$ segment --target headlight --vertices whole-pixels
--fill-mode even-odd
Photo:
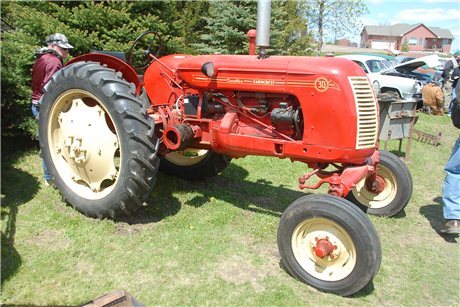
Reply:
[[[413,88],[414,92],[417,93],[421,93],[422,87],[422,86],[419,82],[415,82]]]
[[[376,95],[380,94],[380,85],[378,81],[374,81],[373,84],[373,88]]]

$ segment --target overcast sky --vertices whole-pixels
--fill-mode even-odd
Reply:
[[[398,23],[402,23],[415,24],[422,23],[428,26],[440,27],[445,29],[449,29],[455,38],[453,41],[452,52],[460,49],[460,0],[405,0],[401,1],[391,0],[365,0],[369,13],[361,17],[361,22],[365,25],[392,25]],[[358,33],[352,34],[346,36],[359,45],[361,28]]]

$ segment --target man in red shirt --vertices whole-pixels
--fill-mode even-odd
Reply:
[[[67,37],[64,35],[59,33],[55,33],[46,38],[47,47],[42,48],[35,51],[36,60],[32,72],[32,112],[35,118],[38,119],[40,107],[39,101],[43,93],[43,89],[45,85],[51,78],[53,74],[63,67],[63,61],[67,58],[69,49],[73,49],[73,46],[69,44]],[[42,164],[44,172],[45,181],[45,185],[49,185],[49,183],[52,179],[43,160],[42,159]]]

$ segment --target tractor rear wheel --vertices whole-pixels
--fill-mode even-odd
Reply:
[[[288,271],[296,278],[322,291],[329,292],[345,296],[353,294],[362,289],[372,280],[379,270],[381,261],[381,246],[376,230],[365,214],[348,201],[331,195],[309,195],[298,199],[288,207],[282,215],[278,230],[278,247],[283,262]]]
[[[384,184],[383,189],[379,194],[369,190],[365,179],[361,180],[349,193],[346,198],[360,207],[363,211],[373,215],[382,216],[393,216],[403,210],[411,198],[413,189],[413,184],[411,175],[406,165],[396,156],[390,152],[381,150],[380,152],[380,161],[377,167],[377,176]]]
[[[186,150],[172,152],[162,157],[161,156],[160,170],[165,173],[179,177],[188,180],[204,180],[215,176],[220,173],[229,165],[231,158],[225,155],[218,154],[210,150],[198,149],[184,149]]]
[[[45,87],[39,119],[40,144],[44,159],[57,187],[67,202],[87,216],[102,218],[115,218],[122,215],[129,215],[142,205],[153,187],[156,177],[159,160],[157,155],[158,141],[154,135],[154,122],[146,114],[146,102],[136,96],[134,86],[123,79],[120,74],[95,62],[78,62],[62,69],[56,73]]]

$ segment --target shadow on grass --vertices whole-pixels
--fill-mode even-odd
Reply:
[[[182,202],[172,195],[175,193],[193,193],[198,195],[185,202],[187,206],[200,207],[211,201],[212,199],[216,199],[227,202],[245,210],[280,217],[285,208],[292,202],[301,197],[307,195],[306,193],[289,189],[283,186],[274,186],[272,182],[261,179],[256,182],[251,182],[244,180],[248,175],[248,171],[241,167],[234,164],[230,164],[221,175],[217,176],[205,181],[188,181],[175,177],[159,173],[157,183],[152,193],[149,198],[149,205],[146,209],[146,213],[156,214],[159,220],[167,216],[173,215],[180,211]]]
[[[22,262],[21,258],[14,245],[16,230],[16,222],[19,207],[33,198],[36,194],[38,190],[39,184],[36,179],[30,174],[13,166],[15,162],[28,151],[38,148],[37,142],[33,141],[30,137],[22,136],[12,138],[2,136],[2,149],[1,180],[2,184],[1,215],[1,219],[5,229],[1,233],[1,286],[16,273]]]
[[[420,207],[419,211],[422,215],[428,219],[433,230],[448,243],[457,243],[459,235],[450,235],[442,233],[440,231],[444,225],[444,220],[442,212],[442,197],[437,197],[432,200],[436,203]]]
[[[38,190],[38,182],[34,177],[26,172],[15,168],[8,165],[2,164],[2,170],[1,174],[2,180],[2,189],[1,220],[6,226],[5,232],[1,232],[1,268],[2,266],[1,280],[2,288],[5,281],[12,277],[20,266],[22,261],[20,256],[14,246],[14,242],[16,231],[16,223],[19,206],[27,202],[34,197]]]
[[[244,180],[249,174],[247,170],[234,164],[230,164],[222,174],[205,181],[189,181],[159,172],[156,184],[147,201],[147,206],[141,208],[134,215],[116,220],[132,225],[153,223],[158,222],[167,217],[175,215],[180,211],[183,204],[195,207],[200,207],[215,199],[227,202],[240,208],[248,211],[280,217],[287,206],[297,199],[310,193],[301,192],[289,189],[282,185],[274,187],[273,183],[264,179],[260,179],[256,182],[251,182]],[[177,193],[192,193],[197,195],[184,203],[176,197]]]

